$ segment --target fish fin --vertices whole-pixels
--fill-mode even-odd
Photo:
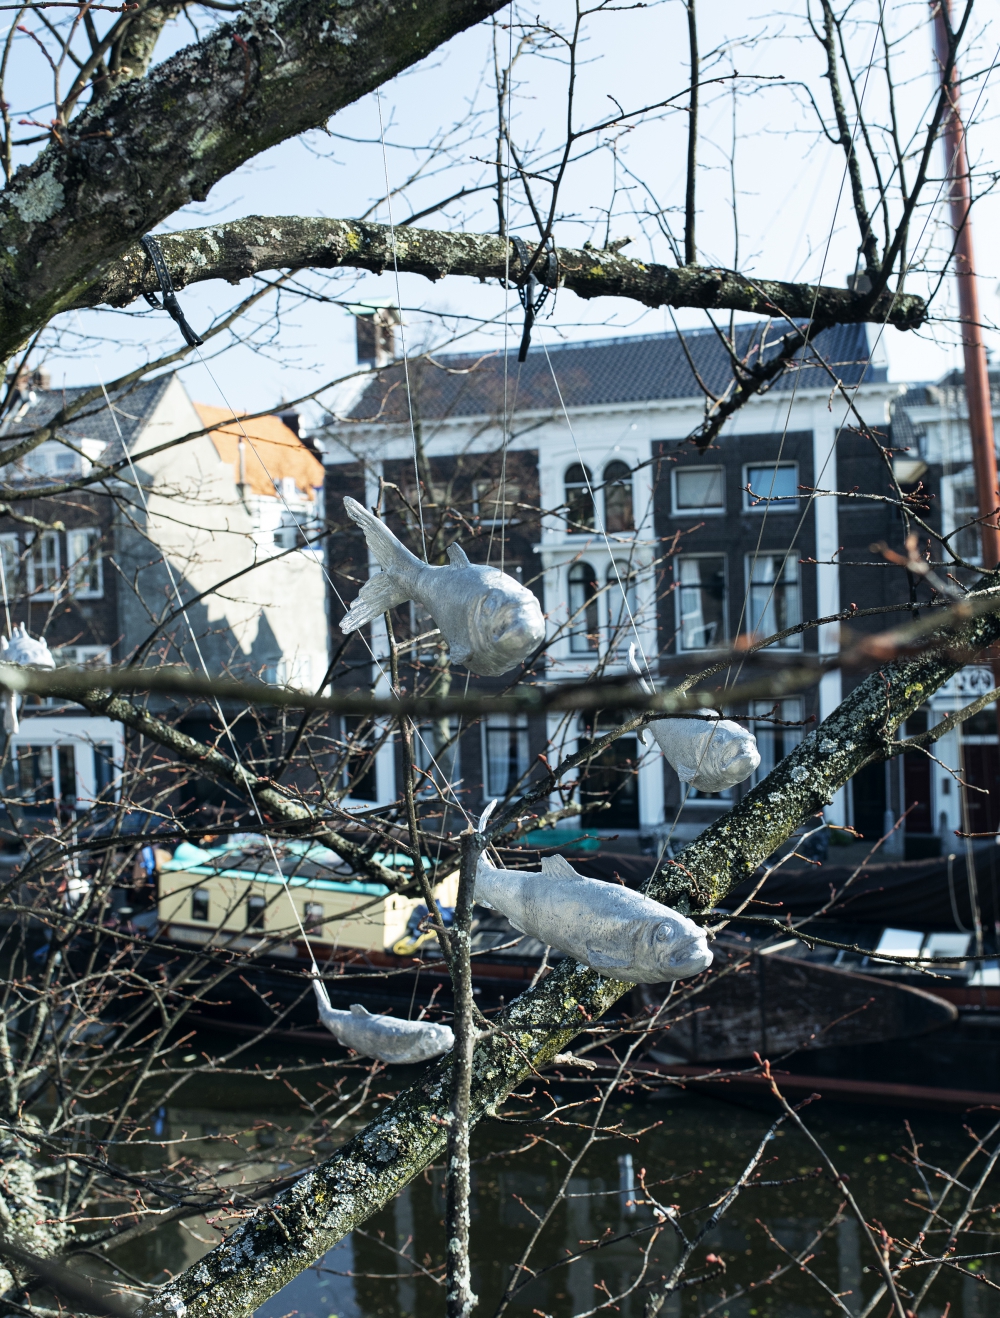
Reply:
[[[557,855],[543,858],[541,862],[541,873],[552,880],[577,879],[583,877],[577,873],[566,859],[562,856]]]
[[[353,1016],[360,1017],[368,1017],[372,1014],[361,1004],[350,1004],[350,1012]]]
[[[631,962],[626,958],[615,958],[597,949],[593,949],[588,943],[585,948],[588,960],[588,965],[595,970],[612,972],[627,968]]]
[[[340,625],[342,633],[347,634],[357,630],[381,615],[411,598],[409,590],[400,584],[393,574],[384,570],[368,580],[362,587],[359,594],[351,604],[349,611],[341,621]]]
[[[452,566],[459,568],[463,568],[471,565],[468,556],[462,547],[457,543],[453,543],[448,546],[447,553],[448,559]]]
[[[376,560],[385,571],[401,575],[423,566],[420,561],[379,518],[350,496],[346,496],[343,500],[345,511],[364,531],[366,541]]]
[[[629,645],[628,660],[628,666],[638,680],[637,685],[644,694],[652,694],[652,687],[643,679],[641,670],[636,658],[636,647],[634,642]]]

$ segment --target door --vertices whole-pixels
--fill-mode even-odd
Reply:
[[[615,741],[581,769],[580,801],[584,808],[580,818],[583,828],[607,831],[639,829],[638,772],[638,745],[636,737],[624,736]],[[579,744],[581,751],[589,743],[581,737]]]

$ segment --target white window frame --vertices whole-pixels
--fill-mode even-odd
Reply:
[[[602,515],[603,519],[602,524],[607,534],[619,538],[636,534],[636,519],[635,515],[636,503],[634,474],[631,464],[619,455],[611,454],[604,460],[601,472],[601,483],[600,488]],[[608,523],[607,496],[609,483],[614,485],[625,484],[624,480],[609,482],[607,478],[607,469],[618,462],[628,470],[628,486],[632,512],[632,526],[624,530],[607,531]]]
[[[753,589],[755,585],[763,586],[770,583],[752,581],[753,566],[767,559],[781,560],[783,573],[785,563],[792,562],[796,567],[796,577],[794,582],[785,583],[783,590],[794,585],[798,599],[798,621],[787,625],[796,625],[803,621],[802,586],[802,575],[796,549],[788,552],[779,550],[750,553],[745,555],[745,584],[747,607],[746,627],[748,634],[758,637],[753,616]],[[800,632],[774,644],[768,648],[778,650],[801,650],[803,646],[803,633]],[[780,584],[780,576],[771,583],[774,587]],[[773,590],[771,593],[769,607],[773,607]],[[771,633],[763,630],[760,638]],[[782,630],[776,626],[774,630]]]
[[[975,478],[973,468],[969,468],[944,476],[941,483],[943,527],[945,535],[954,532],[958,526],[965,526],[972,519],[967,517],[959,518],[956,514],[956,490],[962,488],[971,488],[975,493]],[[981,566],[982,562],[982,541],[979,527],[966,527],[967,532],[974,536],[976,543],[976,551],[974,555],[961,555],[968,563]],[[955,552],[959,552],[956,543],[959,537],[953,537],[950,543],[951,547]],[[966,505],[974,514],[978,518],[978,506]]]
[[[703,653],[725,644],[728,639],[729,607],[729,563],[727,554],[714,552],[679,555],[675,561],[675,607],[676,647],[679,653]],[[724,590],[722,616],[723,635],[714,637],[711,645],[689,648],[684,646],[683,639],[682,603],[683,584],[681,577],[681,563],[690,560],[710,559],[722,559],[724,568]]]
[[[498,795],[489,777],[489,731],[492,724],[493,731],[504,731],[510,734],[512,722],[513,729],[518,735],[519,742],[523,733],[526,746],[524,769],[519,775],[520,785],[516,790],[523,793],[527,788],[527,776],[531,766],[529,721],[526,714],[511,714],[507,715],[487,715],[482,721],[481,727],[482,771],[483,797],[484,802]]]
[[[100,527],[77,527],[67,530],[67,561],[68,573],[67,590],[69,595],[77,599],[103,598],[103,561],[99,548],[102,536]],[[89,576],[93,570],[96,576],[96,587],[80,588],[81,577]]]
[[[492,497],[500,493],[500,478],[483,477],[474,479],[472,483],[472,508],[473,516],[479,519],[480,526],[487,527],[519,524],[522,519],[515,515],[505,515],[516,513],[516,505],[521,499],[521,481],[517,480],[509,482],[505,479],[503,483],[503,500]]]
[[[679,518],[713,516],[724,516],[726,512],[726,468],[721,465],[702,466],[693,464],[685,464],[680,467],[675,467],[671,472],[671,501],[672,515]],[[720,505],[680,507],[678,499],[678,475],[691,470],[704,474],[711,472],[718,472],[720,476],[722,501]]]
[[[780,512],[795,512],[799,510],[800,498],[798,493],[799,475],[797,461],[783,461],[774,462],[760,461],[747,462],[743,466],[743,510],[751,513]],[[756,491],[757,499],[753,499],[746,488],[750,481],[750,470],[766,468],[773,473],[777,469],[791,469],[793,473],[793,484],[797,494],[793,497],[769,497],[761,491]]]
[[[55,599],[60,591],[61,557],[58,531],[40,531],[29,545],[27,559],[28,593],[33,599],[48,600]],[[54,578],[51,589],[45,586],[39,588],[36,579],[35,550],[39,542],[54,546],[55,552],[54,556],[55,560]]]
[[[15,532],[0,533],[0,553],[3,557],[3,567],[5,591],[8,603],[18,594],[18,581],[21,569],[19,535]]]

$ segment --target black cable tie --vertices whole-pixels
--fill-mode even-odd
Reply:
[[[531,334],[535,318],[542,308],[551,290],[549,283],[538,280],[532,269],[525,281],[517,284],[519,297],[525,312],[524,326],[517,361],[522,364],[526,359],[531,339]],[[517,253],[522,271],[527,269],[529,262],[528,248],[524,240],[516,235],[509,238]],[[557,276],[558,268],[558,260],[550,238],[546,264],[546,279],[554,284]]]
[[[205,342],[189,325],[177,300],[168,269],[159,246],[154,237],[146,234],[140,238],[140,243],[150,260],[159,283],[163,300],[161,304],[151,292],[142,294],[151,307],[166,310],[178,326],[189,347],[199,347]]]

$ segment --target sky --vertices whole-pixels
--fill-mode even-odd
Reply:
[[[822,138],[809,95],[830,118],[820,47],[806,27],[802,0],[783,12],[714,0],[700,11],[703,99],[699,128],[698,259],[763,277],[843,284],[855,266],[857,239],[841,149]],[[180,229],[255,214],[391,218],[385,198],[419,168],[421,177],[390,202],[395,223],[455,192],[490,180],[496,151],[491,26],[485,24],[458,37],[414,69],[333,117],[326,129],[273,148],[218,183],[207,200],[168,218],[162,229]],[[629,130],[584,136],[560,193],[555,235],[562,246],[632,236],[627,255],[673,263],[669,242],[647,213],[660,207],[676,235],[682,230],[687,122],[684,91],[688,77],[686,23],[680,0],[594,13],[585,22],[573,111],[577,129],[674,97],[670,107],[628,120]],[[517,346],[522,317],[514,292],[456,277],[433,284],[418,276],[340,272],[313,275],[307,282],[313,301],[283,294],[253,313],[253,343],[214,348],[183,369],[187,388],[198,401],[257,410],[305,394],[355,369],[354,321],[342,304],[368,298],[399,300],[406,349]],[[107,380],[178,344],[173,322],[139,302],[127,310],[73,313],[61,322],[67,333],[45,362],[55,385]],[[564,138],[567,88],[566,47],[556,38],[519,61],[509,103],[515,139],[536,170],[553,162]],[[984,182],[1000,158],[996,112],[1000,0],[977,0],[963,71],[971,152]],[[600,298],[588,303],[563,290],[550,304],[535,336],[548,342],[704,326],[703,312],[651,310],[620,299]],[[920,127],[935,86],[926,4],[887,4],[900,136],[919,149]],[[936,322],[920,333],[874,330],[894,381],[934,379],[960,363],[950,279],[935,299]],[[858,92],[874,131],[889,121],[871,0],[861,0],[853,9],[861,21],[848,33]],[[983,314],[989,324],[999,317],[998,201],[987,195],[976,205],[975,220]],[[947,219],[941,204],[918,211],[909,291],[925,292],[935,280]],[[15,47],[14,104],[43,119],[46,81],[39,53],[23,37]],[[424,226],[495,232],[496,200],[485,190],[423,220]],[[251,288],[246,281],[237,292],[223,282],[199,285],[180,294],[186,315],[198,329]],[[555,29],[566,29],[574,14],[568,0],[550,0],[541,17]],[[191,40],[191,29],[180,21],[167,30],[159,58]],[[502,52],[523,33],[504,10],[497,36]],[[942,147],[937,146],[928,200],[941,197]],[[530,217],[521,203],[512,209],[512,224],[530,239]]]

